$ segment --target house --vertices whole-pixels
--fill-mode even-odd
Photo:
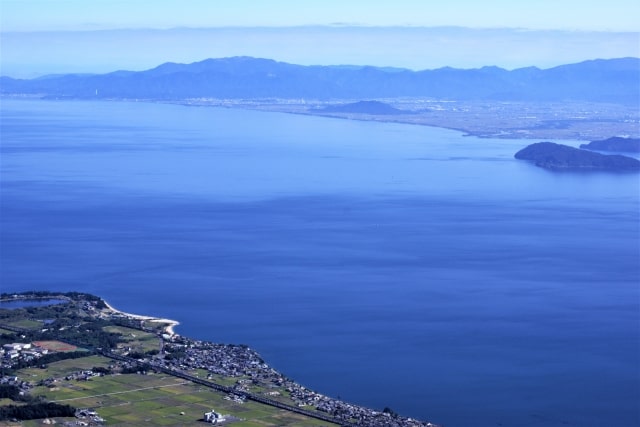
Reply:
[[[20,355],[20,353],[19,352],[15,350],[11,350],[11,351],[6,352],[4,356],[7,359],[11,360],[19,357]]]
[[[10,344],[5,344],[4,343],[3,348],[6,352],[13,351],[19,351],[27,344],[17,343],[12,343]]]
[[[226,417],[225,419],[223,415],[216,413],[214,409],[213,409],[209,412],[204,413],[204,421],[215,425],[216,424],[226,421]]]

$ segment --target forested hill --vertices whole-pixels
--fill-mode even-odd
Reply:
[[[640,91],[640,58],[601,59],[543,69],[532,67],[510,70],[494,67],[485,67],[477,69],[456,69],[447,67],[432,70],[416,71],[365,66],[304,66],[248,57],[233,57],[207,60],[190,64],[166,63],[152,69],[138,72],[120,71],[98,75],[60,75],[24,80],[1,77],[0,94],[36,94],[44,96],[81,98],[129,98],[170,100],[205,97],[239,99],[266,98],[350,99],[405,97],[428,97],[457,100],[548,101],[583,101],[637,104]]]

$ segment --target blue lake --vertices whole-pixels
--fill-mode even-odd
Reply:
[[[56,299],[18,299],[16,300],[0,301],[0,308],[6,309],[10,309],[30,307],[38,307],[54,305],[66,303],[68,300]]]
[[[640,182],[638,174],[552,173],[513,158],[514,152],[534,141],[480,139],[449,130],[387,123],[363,122],[241,110],[141,103],[1,100],[0,291],[47,290],[84,291],[100,295],[121,310],[179,319],[178,333],[217,342],[249,344],[273,366],[309,388],[372,408],[385,408],[452,427],[477,426],[640,426]],[[577,147],[579,141],[561,141]]]

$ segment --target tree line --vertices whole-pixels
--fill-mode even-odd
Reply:
[[[23,393],[18,386],[4,384],[0,386],[0,398],[10,399],[14,402],[20,402],[20,405],[13,404],[0,406],[0,421],[15,420],[27,420],[54,417],[74,417],[76,409],[69,405],[65,405],[49,402],[44,402],[42,398],[36,397]]]

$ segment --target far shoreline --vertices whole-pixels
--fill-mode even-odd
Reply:
[[[635,109],[627,105],[589,102],[555,102],[481,101],[410,98],[382,98],[376,100],[392,107],[405,110],[408,114],[370,114],[358,112],[325,112],[321,107],[351,103],[354,99],[306,100],[276,99],[272,100],[250,99],[231,99],[196,98],[192,99],[158,100],[121,100],[126,101],[160,103],[196,107],[212,107],[292,114],[306,116],[359,121],[424,126],[449,130],[461,133],[465,137],[475,137],[481,139],[555,140],[593,141],[606,139],[613,136],[640,137],[640,117]]]
[[[417,98],[381,98],[375,100],[405,110],[408,114],[387,115],[379,114],[325,112],[319,108],[357,101],[353,99],[233,99],[211,98],[160,99],[126,98],[84,98],[40,95],[0,94],[0,99],[42,101],[66,101],[113,102],[168,104],[190,107],[209,107],[283,113],[307,116],[373,122],[425,126],[460,132],[464,137],[476,137],[480,139],[553,140],[596,141],[616,136],[640,138],[640,117],[633,105],[600,102],[549,102],[482,100],[460,100]]]

